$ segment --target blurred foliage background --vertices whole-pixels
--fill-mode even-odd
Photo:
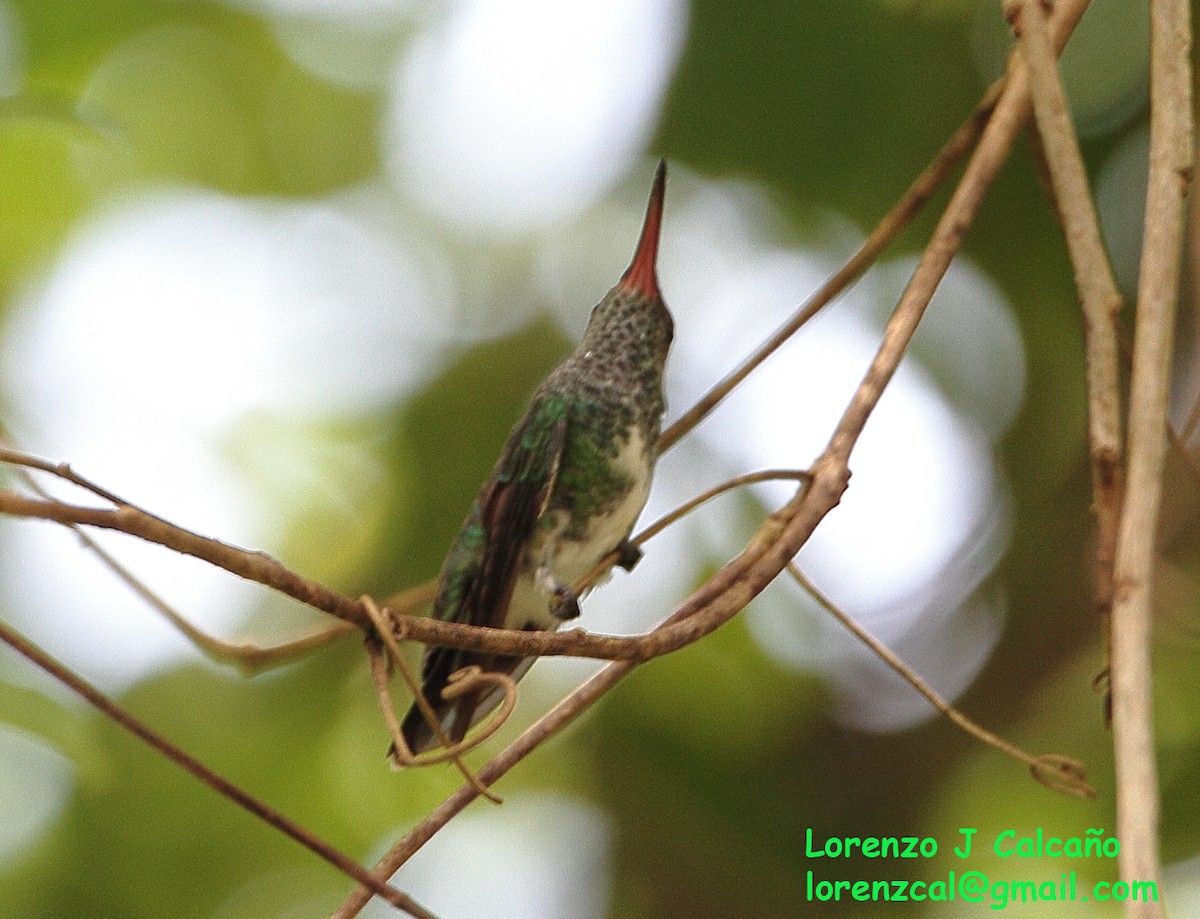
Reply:
[[[384,594],[430,578],[531,388],[563,356],[632,248],[654,157],[671,164],[661,277],[678,326],[669,418],[737,362],[743,325],[758,339],[815,287],[904,190],[1000,71],[1008,41],[998,4],[971,0],[579,4],[578,22],[551,3],[0,1],[0,412],[15,438],[188,527],[270,551],[296,569],[348,592]],[[952,417],[957,428],[879,423],[878,449],[898,477],[872,480],[865,451],[850,491],[872,495],[865,531],[812,559],[850,614],[863,614],[972,716],[1030,751],[1067,753],[1089,764],[1096,800],[1066,799],[1033,782],[1022,767],[966,738],[864,662],[796,589],[780,584],[716,635],[637,671],[587,715],[501,781],[502,808],[476,802],[395,878],[440,916],[964,916],[979,904],[814,902],[808,885],[823,879],[937,879],[972,868],[997,879],[1115,881],[1115,862],[999,859],[985,846],[964,863],[950,854],[961,826],[1073,837],[1114,824],[1110,740],[1093,680],[1103,667],[1101,627],[1091,603],[1089,492],[1079,320],[1068,261],[1027,143],[1021,143],[968,236],[964,274],[914,346],[914,405]],[[161,624],[68,536],[31,521],[2,522],[0,613],[187,750],[367,864],[456,786],[448,767],[393,774],[359,644],[348,638],[276,672],[247,678],[207,661]],[[345,878],[152,754],[9,653],[0,652],[0,910],[17,917],[293,917],[327,915],[351,886]],[[753,464],[805,465],[822,445],[822,380],[861,375],[869,348],[835,371],[845,327],[877,329],[934,221],[941,195],[865,281],[776,361],[814,378],[772,377],[728,428],[716,417],[661,466],[657,510]],[[1165,861],[1173,917],[1200,916],[1200,696],[1193,480],[1176,469],[1170,481],[1155,653]],[[1135,283],[1146,134],[1147,11],[1143,2],[1095,0],[1063,64],[1113,257],[1127,296]],[[724,500],[586,603],[584,628],[643,630],[740,546],[779,491]],[[294,606],[114,540],[128,562],[191,617],[221,633],[282,639],[318,621]],[[806,854],[806,834],[826,836],[932,836],[939,855],[920,860],[819,859]],[[525,725],[594,667],[555,660],[534,668],[515,721]],[[930,553],[917,586],[895,584],[906,543],[945,528],[932,505],[966,535]],[[1181,306],[1179,423],[1194,400],[1194,308]],[[813,424],[811,439],[776,455],[756,438]],[[1090,900],[1070,914],[1113,917],[1119,909]],[[1046,904],[1014,907],[1023,917],[1063,914]],[[784,292],[754,286],[779,274]]]

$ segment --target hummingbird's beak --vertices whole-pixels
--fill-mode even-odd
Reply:
[[[647,298],[661,299],[656,274],[656,261],[666,179],[666,160],[660,160],[656,173],[640,238],[632,262],[620,279],[618,288]]]

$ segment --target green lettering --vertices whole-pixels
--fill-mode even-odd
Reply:
[[[1009,887],[1009,901],[1012,902],[1018,899],[1017,894],[1021,894],[1019,898],[1021,902],[1037,902],[1037,891],[1034,882],[1030,881],[1011,881]]]
[[[1003,849],[1003,844],[1006,839],[1015,838],[1015,830],[1010,829],[1004,831],[998,835],[994,843],[994,851],[997,856],[1004,857],[1010,857],[1013,853],[1012,848]]]
[[[977,832],[977,828],[969,827],[960,827],[959,832],[963,835],[964,839],[963,844],[961,848],[956,846],[953,850],[956,855],[961,859],[969,857],[971,849],[973,835]]]
[[[811,827],[806,828],[805,837],[806,847],[805,851],[806,857],[813,858],[825,856],[824,848],[818,851],[813,848],[813,833]]]
[[[1008,887],[1006,883],[1002,881],[996,881],[990,887],[989,892],[992,900],[991,909],[996,910],[1001,910],[1005,909],[1008,903]]]
[[[1133,881],[1130,885],[1133,900],[1145,902],[1158,902],[1159,898],[1156,881]]]

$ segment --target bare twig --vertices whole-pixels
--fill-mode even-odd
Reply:
[[[1095,791],[1087,782],[1086,766],[1078,760],[1056,754],[1032,755],[981,726],[948,702],[897,655],[817,589],[793,562],[788,567],[790,574],[817,602],[955,725],[976,739],[1027,765],[1035,779],[1056,790],[1079,797],[1095,797]]]
[[[145,742],[206,785],[293,839],[388,902],[418,919],[435,919],[431,913],[412,900],[409,896],[374,877],[354,861],[210,769],[159,734],[6,625],[0,621],[0,639],[52,677],[83,698],[110,719]]]
[[[781,534],[780,522],[774,515],[765,522],[742,555],[730,562],[687,606],[692,613],[704,607],[704,615],[636,637],[594,635],[575,628],[561,633],[494,629],[422,617],[393,617],[407,639],[465,649],[522,656],[581,656],[603,659],[645,661],[671,652],[706,635],[733,615],[750,599],[781,571],[786,557],[777,558],[773,572],[763,580],[738,584],[738,593],[725,598],[719,608],[708,604],[710,599],[742,579],[745,571],[771,549]],[[337,593],[291,571],[268,555],[241,549],[183,529],[133,506],[103,509],[35,499],[0,488],[0,513],[51,520],[66,525],[84,525],[124,532],[201,559],[354,623],[369,633],[374,628],[361,602]],[[801,543],[794,543],[793,555]]]
[[[1036,119],[1057,208],[1072,264],[1083,313],[1094,509],[1097,518],[1096,599],[1107,626],[1113,595],[1113,565],[1123,485],[1121,399],[1119,373],[1118,321],[1123,304],[1104,245],[1081,154],[1064,94],[1041,0],[1009,0],[1006,6],[1027,62]]]
[[[300,637],[274,645],[264,646],[249,642],[228,641],[215,637],[192,624],[94,539],[81,527],[74,528],[81,542],[153,609],[173,625],[212,661],[233,666],[248,676],[288,663],[357,629],[350,623],[342,621],[319,625]]]
[[[737,476],[709,489],[686,502],[647,526],[631,540],[636,545],[640,545],[662,532],[680,519],[714,498],[727,492],[747,485],[770,481],[788,481],[807,482],[811,476],[808,470],[771,469]],[[615,562],[618,553],[613,553],[610,561]]]
[[[119,505],[114,509],[87,507],[51,500],[39,500],[0,488],[0,513],[51,520],[73,528],[91,526],[127,533],[215,564],[230,572],[270,587],[372,633],[375,629],[365,605],[296,574],[265,553],[242,549],[183,529],[132,504],[75,474],[66,463],[51,463],[11,449],[0,449],[0,461],[54,473]],[[466,649],[526,656],[572,655],[609,659],[647,660],[670,652],[702,636],[720,623],[713,623],[706,631],[679,630],[654,636],[627,637],[592,635],[576,629],[558,633],[492,629],[404,614],[431,600],[435,591],[430,582],[388,598],[386,605],[396,625],[397,638]],[[702,494],[637,537],[640,543],[656,534],[672,520],[729,489],[761,481],[786,479],[805,480],[807,472],[786,470],[772,470],[740,476]]]
[[[370,635],[374,627],[363,604],[298,575],[265,553],[242,549],[182,528],[127,502],[72,473],[66,464],[52,464],[12,450],[0,449],[0,460],[41,469],[67,478],[119,505],[112,509],[80,506],[53,500],[40,500],[0,488],[0,513],[50,520],[70,527],[89,526],[126,533],[208,562],[247,579],[255,581],[355,625]],[[710,620],[705,626],[634,638],[592,635],[576,629],[560,633],[491,629],[423,617],[394,617],[407,639],[465,649],[526,656],[576,655],[610,659],[646,660],[674,650],[697,639],[720,624]],[[405,602],[424,599],[432,594],[427,584],[399,596]]]
[[[80,542],[149,606],[165,618],[214,662],[236,666],[242,673],[251,674],[288,662],[354,629],[349,623],[339,622],[325,626],[297,639],[269,647],[264,647],[249,643],[229,642],[210,635],[192,624],[93,538],[80,526],[71,526]],[[16,451],[4,431],[0,428],[0,462],[21,463],[15,466],[23,481],[36,495],[49,500],[54,499],[28,471],[34,469],[50,472],[111,502],[122,503],[122,499],[75,473],[68,464],[52,464]]]
[[[75,472],[68,462],[54,463],[28,454],[9,446],[0,445],[0,461],[22,468],[42,471],[68,482],[99,497],[106,502],[115,505],[135,506],[119,496]],[[35,485],[35,491],[46,497],[50,497],[45,491]],[[0,439],[7,443],[8,437],[0,432]]]
[[[486,787],[492,785],[544,741],[567,725],[634,668],[633,662],[612,662],[572,692],[479,770],[475,774]],[[393,846],[372,871],[378,877],[389,877],[397,870],[438,831],[478,796],[471,784],[463,784]],[[331,919],[352,919],[366,904],[372,894],[362,886],[350,893]]]
[[[1155,0],[1151,5],[1151,101],[1150,156],[1143,248],[1139,279],[1130,398],[1128,483],[1119,529],[1116,560],[1116,585],[1112,621],[1112,674],[1113,722],[1117,793],[1117,830],[1122,842],[1119,860],[1121,875],[1124,880],[1157,881],[1159,877],[1158,836],[1158,789],[1153,732],[1151,641],[1152,587],[1158,514],[1160,509],[1175,307],[1178,296],[1185,200],[1193,168],[1193,136],[1190,59],[1190,8],[1186,0]],[[1162,916],[1160,904],[1129,901],[1126,916],[1148,918]]]
[[[0,488],[0,513],[54,521],[69,526],[90,526],[127,533],[208,562],[247,579],[255,581],[354,624],[369,634],[374,629],[362,603],[300,576],[266,554],[242,549],[189,531],[128,505],[112,509],[86,507],[33,498]],[[683,629],[656,636],[627,637],[592,635],[577,629],[558,633],[493,629],[422,617],[393,617],[404,626],[404,638],[449,647],[522,656],[545,656],[568,655],[620,660],[646,660],[670,652],[708,633],[720,623],[711,623],[703,630]]]

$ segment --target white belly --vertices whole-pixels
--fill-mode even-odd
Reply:
[[[647,500],[650,486],[650,461],[640,429],[634,426],[630,439],[622,448],[614,464],[629,476],[634,485],[611,512],[594,520],[581,540],[560,538],[569,523],[567,513],[556,511],[563,518],[553,526],[543,542],[539,560],[535,560],[533,569],[519,575],[505,622],[512,628],[533,627],[546,630],[556,630],[562,621],[550,612],[554,602],[545,577],[560,585],[571,586],[590,571],[630,533]]]

